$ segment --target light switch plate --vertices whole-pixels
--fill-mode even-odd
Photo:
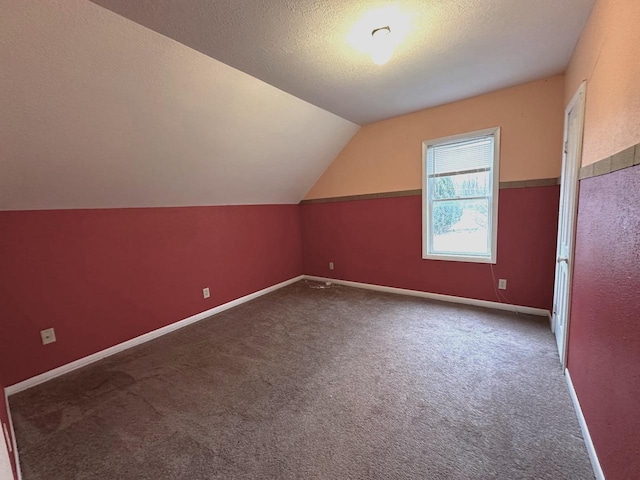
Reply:
[[[203,296],[206,300],[206,298],[210,298],[210,291],[208,287],[203,289]]]

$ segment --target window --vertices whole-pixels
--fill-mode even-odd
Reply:
[[[428,259],[496,263],[497,217],[499,177],[499,162],[500,128],[494,128],[481,131],[423,142],[423,258]]]

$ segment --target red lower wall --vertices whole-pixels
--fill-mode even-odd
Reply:
[[[492,301],[497,301],[490,266],[486,264],[425,260],[421,259],[421,196],[388,198],[302,205],[301,213],[304,265],[305,274]],[[496,278],[508,279],[508,289],[504,292],[510,303],[547,309],[552,307],[559,194],[559,186],[501,189],[499,199],[498,238],[498,263],[493,266]],[[332,260],[336,269],[330,272],[328,264]]]
[[[580,181],[580,188],[568,357],[568,367],[606,479],[640,479],[640,216],[640,165],[605,175]]]
[[[0,212],[0,266],[0,314],[3,329],[0,338],[0,363],[4,368],[1,374],[7,386],[234,299],[302,274],[302,266],[299,209],[297,205],[247,206]],[[46,346],[41,345],[39,330],[55,327],[57,342]],[[210,286],[211,298],[204,300],[201,290]]]

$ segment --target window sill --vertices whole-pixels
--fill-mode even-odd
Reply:
[[[496,264],[496,260],[492,257],[480,256],[451,255],[441,254],[423,254],[422,258],[425,260],[430,260],[453,261],[460,262],[481,263],[485,263]]]

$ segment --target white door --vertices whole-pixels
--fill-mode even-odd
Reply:
[[[573,263],[573,256],[577,210],[578,177],[581,160],[584,115],[585,83],[583,82],[565,111],[564,138],[564,150],[562,166],[558,232],[552,326],[555,333],[560,359],[563,369],[566,365],[568,332],[568,325],[570,313],[570,300]]]
[[[5,437],[4,431],[0,431],[0,436],[2,439],[0,442],[0,480],[11,480],[14,478],[8,450],[7,443]],[[1,430],[6,427],[4,424],[1,424],[0,429]],[[4,402],[4,399],[0,400]]]

